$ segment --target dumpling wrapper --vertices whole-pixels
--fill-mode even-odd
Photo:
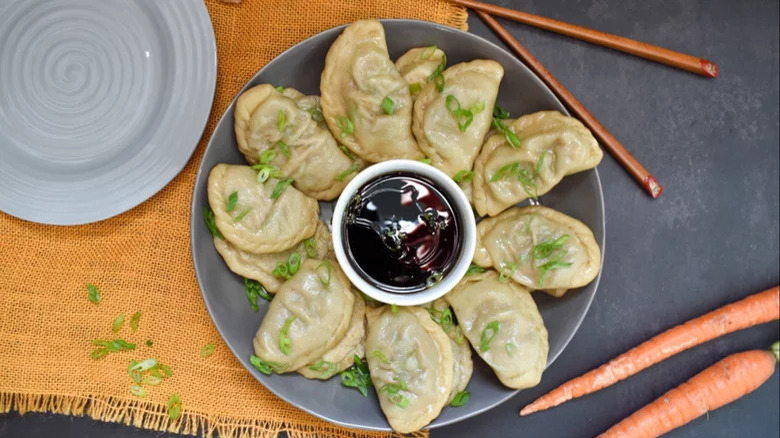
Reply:
[[[446,403],[451,392],[454,366],[451,342],[440,326],[433,321],[426,310],[420,307],[398,307],[394,314],[390,305],[367,310],[367,335],[365,347],[370,376],[379,396],[380,405],[392,429],[400,433],[408,433],[421,429],[437,417]],[[402,407],[391,401],[392,393],[381,388],[391,384],[405,385],[406,389],[400,389],[396,396],[405,398],[407,405]]]
[[[504,121],[508,128],[517,134],[522,146],[514,148],[501,133],[495,133],[487,139],[474,163],[473,196],[473,204],[480,215],[494,216],[509,207],[531,197],[529,193],[518,178],[508,174],[495,181],[490,181],[503,167],[518,163],[517,172],[525,170],[536,188],[528,188],[533,194],[540,196],[548,192],[566,176],[596,167],[603,157],[603,153],[591,132],[578,120],[555,111],[543,111],[523,116],[513,121],[509,120]]]
[[[269,162],[280,170],[281,179],[292,178],[297,189],[316,199],[329,200],[338,196],[348,182],[364,165],[363,161],[356,162],[342,152],[328,130],[320,126],[312,117],[318,103],[316,97],[309,98],[296,90],[288,88],[281,93],[270,84],[261,84],[247,90],[238,98],[234,115],[236,137],[239,149],[250,164],[258,163],[263,152],[273,150],[276,156]],[[285,143],[290,156],[286,156],[278,146],[280,141]],[[279,130],[279,115],[281,111],[285,115],[283,130]]]
[[[272,366],[275,372],[280,373],[295,371],[313,361],[338,344],[344,337],[351,319],[356,295],[351,290],[351,285],[337,264],[331,262],[329,285],[324,284],[328,275],[327,270],[318,259],[307,259],[301,266],[298,272],[281,286],[273,299],[253,341],[255,355]],[[280,347],[280,332],[288,318],[293,318],[286,335],[290,339],[289,354],[285,354]]]
[[[365,160],[372,162],[378,162],[396,158],[417,159],[424,157],[411,133],[412,113],[412,100],[407,84],[389,58],[383,26],[376,20],[362,20],[349,25],[330,47],[325,60],[325,67],[321,76],[321,108],[327,124],[336,139]],[[392,100],[394,110],[389,115],[383,110],[382,103],[386,97]],[[343,130],[348,119],[354,128],[351,134]]]
[[[304,262],[308,257],[303,240],[294,248],[277,253],[257,254],[239,250],[227,241],[214,237],[215,248],[222,257],[230,270],[240,276],[258,281],[268,292],[275,293],[285,280],[274,276],[272,272],[279,262],[287,262],[292,253],[296,251]],[[332,252],[332,241],[331,234],[326,224],[320,220],[314,234],[311,238],[318,258],[328,258]]]
[[[475,60],[454,65],[443,71],[445,83],[442,93],[438,91],[433,80],[428,82],[415,100],[412,129],[422,151],[432,160],[432,164],[452,177],[462,170],[471,170],[485,138],[492,125],[492,114],[501,80],[504,72],[500,64],[492,60]],[[446,98],[451,95],[456,98],[462,109],[480,110],[473,114],[473,119],[465,131],[461,131],[456,120],[447,107]]]
[[[312,361],[305,366],[296,370],[305,377],[311,379],[327,379],[340,372],[350,367],[354,362],[354,356],[364,357],[365,323],[366,304],[362,297],[354,290],[355,298],[353,309],[348,328],[344,336],[338,344],[322,356]],[[320,363],[320,367],[311,368]],[[324,365],[321,361],[327,362]]]
[[[492,270],[481,274],[467,277],[454,289],[444,297],[452,307],[465,335],[475,350],[494,371],[499,379],[505,386],[516,389],[530,388],[538,384],[545,368],[548,354],[548,334],[536,305],[530,293],[521,286],[511,281],[501,282],[497,273]],[[498,329],[492,339],[485,345],[487,349],[482,349],[483,330],[496,321]],[[488,335],[494,331],[487,330]]]
[[[409,50],[396,60],[395,65],[401,75],[410,87],[410,92],[414,101],[431,74],[435,71],[445,58],[445,53],[440,49],[435,46],[428,46],[430,47],[413,48]],[[413,92],[412,87],[418,87],[417,92]]]
[[[471,349],[468,342],[464,336],[461,327],[453,324],[445,328],[443,324],[440,324],[450,339],[453,355],[453,381],[451,391],[447,401],[447,405],[451,403],[456,395],[467,387],[473,372],[473,363],[471,355]],[[443,297],[433,302],[423,306],[431,313],[436,314],[440,319],[443,312],[451,307]]]
[[[293,187],[287,187],[277,199],[270,199],[277,181],[272,179],[262,184],[256,181],[257,172],[248,166],[240,165],[217,164],[210,172],[208,180],[208,198],[209,204],[214,213],[216,226],[227,240],[237,249],[258,254],[280,252],[293,247],[299,242],[313,235],[319,220],[319,205],[316,200],[305,195]],[[234,209],[228,213],[226,209],[230,193],[238,192],[238,201]],[[250,209],[239,222],[234,221],[238,216],[244,214],[246,209]]]
[[[600,250],[590,229],[581,222],[564,214],[543,206],[515,207],[505,211],[496,217],[483,219],[477,226],[477,244],[473,262],[483,267],[494,267],[517,282],[533,290],[544,290],[555,296],[563,295],[562,289],[571,289],[585,286],[596,277],[600,269],[601,258]],[[564,241],[545,258],[541,252],[534,258],[534,246],[554,242],[565,235]],[[561,263],[571,263],[571,265],[557,267],[547,270],[542,276],[543,270],[539,267],[557,261]]]

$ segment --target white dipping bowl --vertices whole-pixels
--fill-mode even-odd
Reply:
[[[454,288],[463,277],[471,264],[476,244],[476,222],[468,199],[455,181],[441,171],[430,165],[418,161],[397,159],[374,164],[362,171],[348,183],[335,204],[332,219],[332,231],[333,245],[338,263],[353,285],[370,297],[382,303],[404,306],[421,305],[438,299]],[[394,293],[386,291],[370,284],[355,270],[346,253],[346,243],[342,235],[344,214],[352,198],[361,187],[379,177],[398,172],[408,173],[426,178],[432,182],[452,204],[453,213],[460,219],[459,227],[460,239],[460,254],[453,267],[437,284],[421,291],[408,293]]]

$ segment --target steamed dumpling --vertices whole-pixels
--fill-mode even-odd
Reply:
[[[276,200],[271,198],[277,181],[272,179],[262,184],[257,182],[257,172],[248,166],[239,165],[217,164],[210,172],[208,180],[208,198],[209,204],[214,213],[216,225],[227,241],[237,249],[258,254],[280,252],[293,247],[299,242],[313,235],[318,222],[319,206],[316,200],[305,195],[292,187],[286,188]],[[232,193],[237,193],[237,202],[232,210],[228,211],[229,199]]]
[[[353,291],[355,295],[355,300],[351,317],[347,331],[343,338],[330,350],[323,355],[297,371],[305,377],[311,379],[327,379],[340,372],[350,367],[354,362],[354,356],[363,357],[364,353],[365,327],[365,316],[366,308],[365,301],[359,296],[357,292]]]
[[[321,107],[327,124],[336,139],[365,160],[375,162],[396,158],[418,159],[424,157],[411,133],[412,101],[407,84],[389,58],[383,26],[376,20],[363,20],[349,25],[330,47],[325,60],[325,67],[321,76]],[[382,107],[385,100],[390,105],[389,112]]]
[[[412,128],[420,148],[432,161],[432,165],[452,176],[463,170],[471,170],[475,159],[492,124],[492,113],[501,80],[503,76],[503,67],[493,60],[476,60],[455,65],[444,70],[444,89],[439,93],[435,81],[428,82],[420,93],[415,102]],[[467,111],[470,117],[464,114],[458,115],[452,111]]]
[[[445,299],[441,298],[424,306],[428,311],[432,319],[440,325],[450,339],[453,355],[453,379],[451,391],[446,404],[451,403],[456,395],[467,387],[473,372],[473,362],[471,356],[471,350],[461,328],[453,322],[453,318],[449,303],[448,304]]]
[[[313,237],[309,238],[310,243],[306,243],[306,239],[302,241],[294,248],[277,253],[257,254],[239,250],[227,241],[214,236],[214,244],[216,249],[225,261],[231,271],[243,277],[255,280],[264,286],[267,291],[272,293],[276,292],[283,282],[285,278],[277,278],[272,273],[279,262],[287,262],[294,252],[300,255],[302,261],[306,261],[309,252],[316,258],[325,258],[332,252],[332,243],[331,234],[326,224],[320,220]]]
[[[350,289],[350,283],[336,263],[309,258],[300,267],[298,272],[282,285],[269,305],[267,312],[253,341],[255,355],[272,366],[276,372],[291,372],[308,364],[336,346],[344,337],[352,317],[355,295]]]
[[[564,214],[543,206],[532,206],[523,208],[515,207],[507,210],[495,217],[483,219],[477,226],[477,246],[474,257],[474,263],[484,267],[494,266],[503,276],[510,278],[532,290],[550,290],[552,295],[560,296],[564,292],[560,289],[570,289],[585,286],[595,278],[600,268],[600,250],[590,229],[581,222]]]
[[[495,133],[488,138],[474,164],[473,202],[478,214],[494,216],[507,208],[528,198],[545,194],[561,181],[564,176],[596,167],[602,159],[603,154],[591,132],[578,120],[555,111],[543,111],[521,117],[514,121],[505,121],[507,128],[515,132],[521,143],[520,147],[514,148],[501,133]]]
[[[381,407],[392,429],[400,433],[409,433],[420,429],[435,419],[446,404],[452,389],[454,363],[451,342],[440,326],[433,321],[426,310],[420,307],[398,307],[395,311],[389,305],[367,310],[367,322],[366,355],[371,379],[377,391]]]
[[[251,88],[240,95],[236,103],[235,118],[235,131],[239,149],[252,165],[260,162],[262,153],[274,155],[263,163],[279,168],[281,178],[293,178],[295,188],[316,199],[329,200],[338,196],[350,179],[362,168],[364,163],[354,161],[342,152],[328,130],[318,125],[313,116],[317,108],[317,98],[308,98],[296,90],[288,88],[281,93],[270,84],[263,84]]]
[[[467,277],[454,289],[445,296],[452,307],[463,331],[474,349],[494,371],[501,382],[508,387],[518,389],[533,387],[539,382],[546,365],[548,350],[548,335],[541,316],[531,295],[526,289],[513,282],[502,282],[496,272],[488,271],[482,274]]]
[[[429,77],[442,63],[446,63],[446,56],[444,52],[435,46],[427,46],[429,47],[412,48],[396,60],[395,65],[401,75],[409,85],[409,88],[413,101],[426,83]]]

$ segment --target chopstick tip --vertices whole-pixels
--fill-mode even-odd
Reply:
[[[701,68],[703,75],[709,77],[714,78],[718,76],[719,72],[719,67],[714,63],[708,60],[704,59],[700,59]]]
[[[660,184],[652,175],[648,175],[645,180],[644,186],[648,193],[656,200],[663,192],[663,188]]]

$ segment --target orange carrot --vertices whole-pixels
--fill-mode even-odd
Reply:
[[[780,318],[780,292],[777,286],[720,308],[668,330],[650,339],[595,369],[588,372],[565,383],[534,401],[519,412],[522,416],[553,407],[572,399],[594,392],[611,385],[678,353],[723,335],[755,325],[771,321]]]
[[[721,360],[637,411],[599,436],[599,438],[651,438],[660,436],[697,418],[708,412],[719,408],[755,390],[772,376],[777,360],[777,343],[772,347],[773,351],[755,350],[733,354]]]

